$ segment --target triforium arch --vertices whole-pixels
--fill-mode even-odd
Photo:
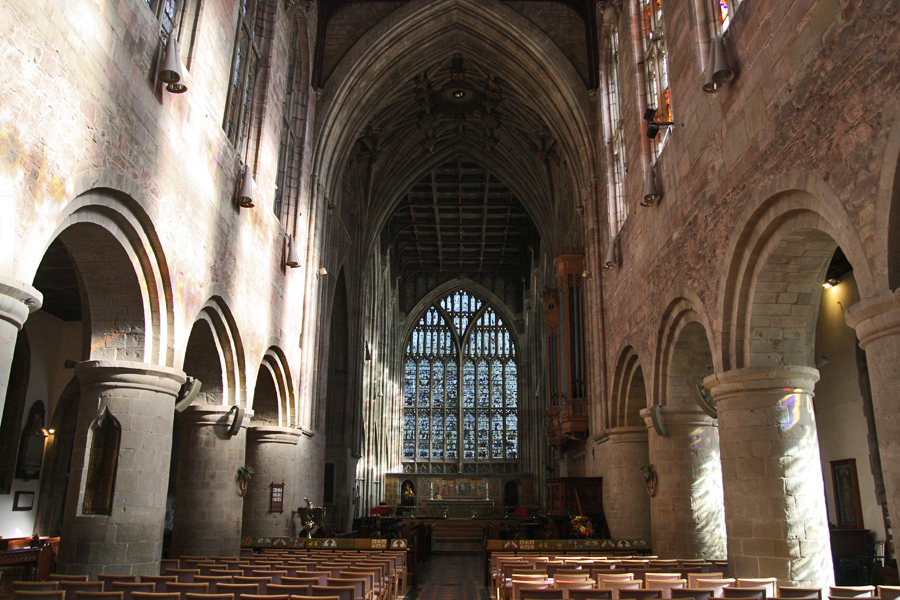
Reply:
[[[28,243],[29,249],[39,246],[45,251],[53,241],[58,240],[64,244],[78,272],[89,311],[85,314],[89,320],[89,337],[85,337],[84,359],[122,360],[160,365],[172,365],[174,356],[174,329],[172,288],[165,256],[150,218],[133,198],[114,189],[96,188],[83,192],[61,211],[59,223],[48,239],[36,239],[42,232],[36,231]],[[30,281],[33,277],[44,251],[26,252],[19,273]]]
[[[616,364],[610,398],[610,408],[607,414],[609,419],[608,427],[614,428],[643,426],[643,420],[640,415],[640,411],[647,407],[649,389],[646,385],[643,368],[634,346],[628,345],[620,353]]]
[[[495,306],[458,283],[449,291],[439,296],[429,295],[432,302],[423,309],[411,314],[410,330],[403,339],[403,439],[401,458],[405,472],[505,473],[517,471],[520,457],[519,444],[520,385],[518,343],[514,329],[504,318],[502,305]]]

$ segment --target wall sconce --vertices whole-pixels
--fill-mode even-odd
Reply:
[[[657,111],[655,108],[647,108],[644,115],[644,120],[648,121],[648,126],[646,134],[648,138],[654,139],[658,134],[661,128],[674,125],[674,122],[664,121],[666,122],[654,121]]]
[[[299,256],[292,235],[286,235],[287,245],[287,254],[285,264],[288,267],[293,268],[297,268],[301,266]]]
[[[317,275],[320,276],[324,276],[328,274],[327,269],[324,267],[322,267],[317,270]]]
[[[619,236],[615,235],[610,239],[606,255],[604,259],[603,268],[608,269],[612,269],[619,266],[619,254],[617,246]]]
[[[823,288],[826,289],[830,289],[840,283],[840,280],[836,278],[827,278],[823,284]]]
[[[243,171],[243,175],[240,188],[236,200],[239,206],[243,208],[251,208],[255,206],[254,198],[253,194],[255,185],[252,175],[249,170],[249,166],[245,164]]]
[[[661,199],[662,195],[657,185],[656,174],[656,163],[651,163],[648,167],[645,176],[645,181],[643,197],[640,203],[641,206],[649,207],[654,205]]]
[[[183,93],[187,91],[187,86],[182,82],[183,76],[183,69],[174,32],[169,35],[166,45],[162,65],[158,73],[158,79],[166,84],[166,90],[171,93],[178,94]]]
[[[49,428],[51,429],[43,428],[42,427],[41,432],[45,438],[55,434],[55,429]]]
[[[723,41],[722,36],[715,36],[712,41],[710,62],[711,66],[711,79],[720,87],[734,78],[734,72],[728,60]]]

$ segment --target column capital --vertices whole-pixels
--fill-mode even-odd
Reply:
[[[819,379],[819,371],[811,366],[791,366],[747,367],[713,374],[704,378],[703,383],[718,403],[736,397],[746,397],[758,394],[769,394],[773,392],[789,391],[793,393],[813,393],[814,385]]]
[[[897,290],[884,292],[875,296],[862,300],[847,309],[845,313],[845,321],[847,325],[855,330],[860,341],[860,348],[865,349],[868,344],[881,338],[900,334],[900,288]]]
[[[41,307],[43,298],[41,292],[32,286],[0,274],[0,319],[8,321],[20,329],[29,315]]]
[[[617,427],[606,430],[606,434],[611,443],[620,443],[641,442],[646,443],[648,438],[648,432],[646,427],[642,426],[632,426],[628,427]]]
[[[666,426],[679,426],[679,425],[696,427],[697,426],[717,426],[717,421],[702,411],[699,407],[683,406],[660,406],[660,413]],[[649,408],[640,410],[640,414],[643,419],[648,429],[653,427]]]
[[[178,419],[179,425],[186,426],[210,426],[219,425],[230,426],[233,407],[213,404],[199,404],[191,405],[178,415]],[[242,427],[247,428],[253,413],[251,410],[245,412]]]
[[[248,427],[248,443],[265,444],[265,443],[286,444],[297,445],[302,434],[302,430],[276,426],[258,425]]]
[[[80,362],[75,368],[75,373],[82,385],[98,388],[124,388],[142,390],[176,396],[186,379],[184,372],[174,368],[140,362],[100,360]]]

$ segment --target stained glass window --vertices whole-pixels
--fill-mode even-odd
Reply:
[[[645,67],[647,71],[648,99],[648,107],[657,109],[655,120],[661,122],[669,122],[673,121],[670,101],[667,59],[667,49],[663,16],[663,0],[639,0],[641,6],[642,36],[643,42]],[[670,127],[663,127],[654,141],[654,152],[658,153],[666,143],[670,134]]]
[[[460,289],[425,311],[408,342],[404,367],[403,461],[417,464],[416,472],[422,472],[422,465],[440,465],[440,473],[460,470],[465,462],[505,464],[518,459],[517,382],[516,347],[501,317],[479,298]]]
[[[615,212],[616,232],[620,230],[627,217],[627,207],[625,202],[624,179],[626,172],[624,126],[624,121],[621,115],[622,104],[619,65],[619,42],[617,30],[613,29],[610,35],[607,62],[606,80],[610,129],[609,130],[610,138],[609,142],[612,154],[610,164],[613,192],[610,196],[615,200],[612,208]]]
[[[717,11],[716,17],[719,29],[720,32],[724,32],[730,24],[734,13],[741,1],[742,0],[715,0]]]

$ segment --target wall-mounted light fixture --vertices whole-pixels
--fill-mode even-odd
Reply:
[[[254,193],[254,181],[251,173],[249,169],[249,165],[244,165],[240,188],[238,192],[236,200],[239,206],[243,208],[251,208],[255,206]]]
[[[183,82],[183,70],[177,43],[176,37],[173,32],[168,36],[161,68],[158,73],[159,80],[166,84],[166,90],[171,93],[178,94],[183,93],[187,91],[187,87]]]
[[[661,199],[662,195],[657,185],[656,170],[657,164],[654,163],[649,164],[645,174],[644,191],[640,205],[648,207],[653,206]]]
[[[836,278],[827,278],[823,284],[823,288],[826,289],[830,289],[840,283],[840,280]]]
[[[285,265],[291,268],[297,268],[301,266],[300,261],[299,254],[297,251],[293,236],[287,234],[286,238],[287,246],[287,251]]]
[[[606,255],[604,259],[603,268],[608,269],[612,269],[619,266],[619,254],[617,246],[619,238],[619,236],[615,235],[610,239]]]
[[[648,107],[645,112],[643,119],[648,121],[648,126],[646,136],[652,139],[656,137],[662,127],[666,127],[674,125],[674,122],[664,121],[654,121],[658,110]]]
[[[732,80],[734,76],[734,72],[728,60],[723,41],[722,36],[715,36],[712,41],[713,54],[711,58],[712,72],[712,78],[719,86]]]

